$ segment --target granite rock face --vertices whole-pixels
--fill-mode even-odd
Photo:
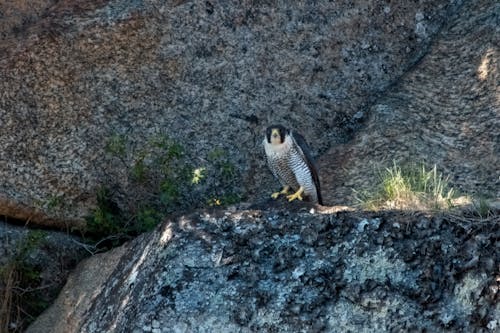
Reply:
[[[456,15],[437,36],[428,54],[393,87],[370,108],[365,127],[357,133],[351,142],[335,147],[321,157],[320,166],[324,177],[325,201],[330,204],[353,204],[353,189],[360,190],[370,188],[380,169],[391,165],[393,160],[400,163],[424,162],[428,165],[436,165],[449,179],[450,184],[460,191],[495,198],[500,198],[500,80],[500,2],[483,0],[467,2]]]
[[[327,150],[331,145],[348,140],[367,114],[370,103],[425,55],[434,35],[463,2],[457,0],[421,1],[402,4],[367,1],[243,1],[69,1],[17,1],[0,3],[0,14],[9,18],[1,23],[0,88],[0,213],[48,225],[63,226],[63,219],[73,226],[84,225],[83,218],[96,203],[96,191],[103,186],[111,188],[121,209],[129,209],[127,198],[139,197],[137,187],[126,176],[153,138],[163,134],[183,145],[187,156],[196,167],[210,168],[209,154],[216,146],[224,151],[237,172],[231,186],[242,190],[244,196],[252,197],[268,196],[261,189],[277,185],[264,165],[261,141],[263,130],[269,123],[278,122],[300,130],[311,144],[316,154]],[[107,146],[116,137],[124,138],[123,156],[110,156]]]
[[[286,205],[286,207],[265,207],[242,210],[199,211],[170,220],[153,232],[143,235],[112,252],[90,258],[78,267],[54,305],[29,328],[28,332],[308,332],[478,331],[492,332],[498,329],[500,311],[499,292],[500,274],[498,244],[499,233],[498,218],[487,223],[465,222],[461,219],[417,213],[387,212],[374,213],[352,212],[319,212],[308,206]]]

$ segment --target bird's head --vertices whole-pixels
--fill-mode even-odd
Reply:
[[[269,126],[266,130],[266,138],[268,143],[274,145],[278,145],[282,144],[285,140],[286,135],[290,132],[287,129],[281,125],[271,125],[273,126]]]

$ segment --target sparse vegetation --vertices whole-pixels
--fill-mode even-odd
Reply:
[[[85,236],[95,242],[99,242],[99,246],[106,248],[117,245],[125,240],[142,232],[151,230],[169,214],[191,208],[222,206],[239,202],[242,197],[240,193],[235,192],[239,175],[237,169],[223,149],[217,148],[207,154],[207,160],[195,165],[190,158],[186,155],[182,146],[164,134],[159,134],[150,138],[146,146],[137,151],[128,151],[126,147],[132,147],[123,135],[112,135],[105,147],[107,153],[125,166],[127,179],[126,183],[134,187],[134,192],[139,194],[130,199],[127,207],[119,207],[114,201],[114,197],[119,194],[114,192],[109,188],[102,187],[97,193],[97,206],[87,221],[88,230]]]
[[[132,176],[134,181],[140,182],[144,182],[146,180],[147,174],[147,169],[146,165],[144,161],[145,156],[140,155],[136,160],[132,168],[131,173]]]
[[[126,140],[125,136],[117,134],[113,134],[115,135],[111,136],[107,143],[105,148],[107,153],[111,154],[117,157],[123,158],[126,154]]]
[[[452,208],[455,195],[454,189],[449,186],[447,178],[437,171],[436,165],[429,169],[423,164],[418,166],[414,165],[401,166],[394,162],[392,166],[383,170],[380,174],[379,181],[374,189],[357,192],[357,198],[360,204],[364,208],[374,210],[386,208],[393,209],[442,210]]]
[[[234,191],[239,187],[237,183],[238,179],[238,173],[236,167],[230,160],[227,152],[220,148],[216,148],[208,153],[208,160],[213,167],[208,172],[207,178],[209,183],[207,194],[205,197],[205,202],[210,206],[223,206],[233,204],[241,201],[242,197],[242,194]]]
[[[41,269],[28,262],[28,257],[30,253],[43,244],[43,240],[46,236],[46,232],[34,230],[29,232],[25,239],[17,245],[16,255],[0,268],[0,332],[22,332],[30,322],[36,318],[49,304],[41,295],[41,289],[36,287],[39,286],[41,280],[40,275]]]
[[[492,209],[488,201],[485,197],[480,197],[477,201],[473,203],[473,208],[474,206],[475,211],[479,217],[485,219],[489,217],[489,216],[493,214]]]
[[[127,230],[124,219],[121,215],[121,212],[117,205],[112,200],[110,191],[105,188],[100,188],[97,192],[97,205],[92,214],[92,215],[87,218],[87,236],[91,238],[99,238],[103,235],[109,235],[126,234]]]
[[[164,216],[154,208],[146,207],[138,211],[136,218],[137,222],[136,224],[136,228],[133,232],[139,233],[146,232],[151,230],[162,220]]]
[[[50,211],[54,209],[63,205],[63,198],[62,196],[52,195],[47,201],[45,205],[47,209],[48,210]]]
[[[203,167],[199,168],[197,168],[193,170],[192,181],[191,179],[192,184],[199,184],[201,181],[205,176],[205,170],[207,170]]]

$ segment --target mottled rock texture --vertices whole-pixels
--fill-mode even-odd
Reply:
[[[369,113],[369,104],[426,54],[433,37],[451,15],[460,8],[462,0],[404,2],[366,1],[102,1],[68,1],[13,1],[0,4],[2,42],[0,48],[0,213],[49,225],[63,226],[62,219],[77,227],[96,203],[96,190],[102,186],[110,187],[121,209],[127,209],[143,194],[127,175],[154,137],[164,133],[184,146],[187,156],[196,167],[212,168],[209,153],[216,147],[221,147],[235,168],[233,183],[211,185],[223,191],[240,191],[241,195],[254,198],[265,196],[277,184],[265,167],[261,145],[262,130],[270,123],[278,122],[299,129],[311,143],[315,153],[324,152],[334,144],[347,141]],[[461,58],[462,50],[454,49],[453,43],[442,42],[454,52],[455,62],[475,65],[490,51],[488,66],[496,62],[497,52],[480,46],[477,57]],[[111,156],[106,148],[111,138],[125,138],[123,156]],[[453,109],[445,101],[438,103],[434,100],[423,109],[440,118],[433,106],[442,104],[444,110]],[[442,75],[441,71],[431,66],[429,80]],[[494,34],[494,28],[477,34],[477,40]],[[387,114],[399,115],[395,107],[388,105]],[[477,80],[473,72],[464,84]],[[486,11],[482,16],[488,23],[492,19]],[[447,51],[433,57],[451,57]],[[454,28],[461,39],[460,23]],[[469,42],[477,43],[472,34]],[[211,191],[208,184],[202,191]]]
[[[355,134],[355,139],[346,144],[336,146],[320,158],[320,168],[324,176],[325,199],[326,203],[353,203],[353,189],[360,190],[370,188],[380,169],[391,165],[393,160],[401,164],[424,162],[429,165],[435,164],[449,179],[452,186],[467,193],[474,193],[480,196],[500,197],[500,11],[499,1],[468,1],[461,9],[459,14],[452,18],[436,38],[428,54],[393,87],[368,110],[369,117],[364,128]]]
[[[273,208],[265,205],[261,209],[201,211],[171,219],[151,233],[145,234],[116,250],[87,260],[72,275],[56,303],[29,328],[28,332],[322,332],[392,332],[396,331],[463,332],[496,331],[500,314],[499,219],[491,219],[489,223],[463,222],[464,216],[432,216],[416,212],[390,212],[370,213],[341,211],[332,213],[310,211],[311,207],[296,204]]]

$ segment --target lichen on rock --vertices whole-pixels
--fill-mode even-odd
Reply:
[[[307,205],[295,204],[292,210],[270,205],[263,209],[199,211],[171,219],[151,233],[143,235],[122,247],[119,257],[104,254],[86,262],[86,270],[94,271],[109,260],[113,260],[113,271],[92,288],[99,291],[84,305],[76,304],[82,295],[73,281],[80,280],[81,269],[71,277],[68,288],[76,288],[70,296],[64,291],[53,307],[27,331],[103,332],[149,331],[155,329],[159,332],[235,332],[272,331],[276,332],[319,331],[411,331],[418,330],[441,331],[448,329],[458,331],[474,331],[487,326],[500,312],[495,286],[500,273],[495,265],[485,264],[492,260],[498,262],[498,253],[495,249],[498,230],[494,231],[486,224],[458,223],[450,217],[434,217],[417,213],[390,212],[368,213],[359,212],[311,213]],[[471,257],[464,228],[472,228],[483,244],[479,261],[472,265],[467,264]],[[76,326],[68,331],[65,322],[79,312]],[[364,219],[379,222],[368,224],[361,233],[357,225]],[[423,228],[419,220],[431,220]],[[70,305],[63,312],[58,304]],[[58,318],[52,325],[46,318]],[[315,234],[314,242],[309,241],[311,232]]]

